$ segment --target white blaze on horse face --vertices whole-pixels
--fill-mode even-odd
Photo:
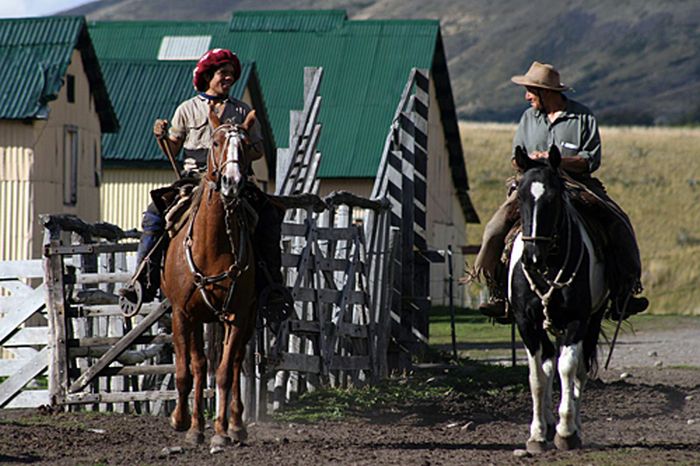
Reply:
[[[535,237],[537,236],[536,230],[537,228],[537,214],[538,206],[537,201],[541,198],[545,191],[544,184],[536,181],[531,184],[530,191],[533,197],[534,201],[534,207],[532,217],[532,230],[530,236]]]
[[[221,189],[224,196],[230,195],[232,189],[240,184],[243,175],[242,174],[240,164],[240,139],[238,131],[234,130],[228,132],[227,136],[227,145],[226,158],[221,174],[222,178]]]

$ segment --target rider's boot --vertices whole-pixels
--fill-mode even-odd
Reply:
[[[136,271],[130,282],[123,288],[119,290],[120,296],[132,307],[143,302],[149,302],[153,300],[160,286],[160,270],[164,247],[162,239],[163,233],[163,220],[152,204],[145,213],[142,223],[143,230],[137,251]],[[136,281],[140,285],[137,289]],[[141,295],[139,300],[139,290]]]
[[[633,315],[643,312],[648,308],[649,302],[647,298],[638,296],[629,296],[626,307],[623,312],[623,308],[625,305],[625,294],[622,294],[613,299],[612,305],[610,310],[609,317],[615,321],[619,321],[621,317],[626,319]]]

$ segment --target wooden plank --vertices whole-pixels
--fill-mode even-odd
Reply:
[[[113,272],[111,273],[78,273],[75,281],[79,284],[91,284],[114,283],[127,283],[132,277],[132,272]]]
[[[99,304],[95,305],[79,305],[71,307],[69,314],[70,317],[84,317],[88,318],[103,317],[111,317],[115,316],[119,317],[123,317],[123,313],[118,304]],[[137,315],[141,316],[146,315],[156,310],[160,304],[159,302],[152,302],[143,304]]]
[[[317,257],[317,269],[321,271],[343,271],[348,269],[349,265],[349,261],[345,259],[329,258]],[[298,268],[301,260],[301,255],[288,253],[282,255],[282,266],[288,268]],[[357,267],[363,268],[363,264],[361,262]]]
[[[321,325],[318,321],[290,320],[288,324],[290,328],[290,333],[305,334],[319,334]],[[346,323],[345,322],[340,325],[338,330],[338,334],[340,337],[351,338],[367,338],[368,330],[366,325]]]
[[[88,337],[90,338],[70,339],[66,342],[69,348],[95,347],[104,346],[113,346],[120,342],[125,337]],[[172,342],[172,335],[139,335],[132,340],[131,344],[159,344]]]
[[[52,255],[64,255],[87,254],[97,254],[119,252],[129,252],[136,251],[139,244],[135,242],[133,243],[101,243],[81,244],[65,246],[48,246],[45,250],[45,254]]]
[[[280,360],[268,365],[268,370],[291,371],[296,371],[310,373],[320,373],[321,358],[319,356],[294,353],[280,353]]]
[[[25,363],[18,371],[3,382],[0,386],[0,408],[5,406],[26,384],[47,369],[49,358],[49,349],[47,346],[34,357]]]
[[[10,337],[3,343],[3,347],[8,348],[13,347],[36,346],[43,346],[48,344],[48,339],[49,335],[48,331],[48,327],[27,327],[21,329]]]
[[[318,240],[327,240],[336,241],[347,240],[349,241],[354,239],[357,233],[357,229],[354,225],[349,227],[341,228],[332,227],[328,228],[317,228]]]
[[[0,320],[0,345],[4,344],[4,342],[17,328],[34,314],[44,308],[45,304],[45,288],[42,284],[23,299],[22,308],[4,309],[5,315]]]
[[[336,304],[339,302],[342,292],[337,290],[323,289],[318,290],[310,288],[298,288],[294,296],[295,300],[300,301],[313,302],[317,292],[321,302],[326,303]],[[365,292],[357,290],[353,290],[348,293],[348,302],[352,304],[365,304],[367,301],[367,296]]]
[[[178,396],[177,390],[163,390],[157,391],[116,392],[88,393],[72,393],[65,396],[64,404],[81,404],[104,403],[120,403],[142,401],[175,400]],[[215,396],[216,389],[204,389],[204,398],[211,398]]]
[[[3,280],[15,278],[44,278],[44,272],[41,259],[35,259],[31,260],[0,261],[0,280]]]
[[[174,364],[152,365],[144,365],[117,367],[106,367],[99,375],[100,377],[119,376],[146,375],[156,375],[175,374],[176,368]],[[72,369],[70,372],[71,377],[76,377],[80,376],[80,369]]]
[[[169,306],[164,301],[157,311],[153,312],[147,316],[129,332],[78,379],[69,387],[69,393],[74,393],[80,390],[84,387],[133,343],[135,339],[141,335],[145,331],[163,315],[168,310]]]
[[[20,408],[35,408],[50,404],[49,390],[23,390],[7,404],[3,409]]]

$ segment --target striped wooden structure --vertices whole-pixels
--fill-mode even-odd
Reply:
[[[372,194],[373,198],[387,197],[391,207],[391,225],[400,232],[400,254],[396,259],[392,302],[392,339],[398,343],[393,349],[391,365],[397,369],[409,368],[411,354],[419,351],[428,343],[429,279],[430,265],[426,235],[427,180],[429,84],[428,70],[414,68],[410,73],[399,103],[389,132]]]

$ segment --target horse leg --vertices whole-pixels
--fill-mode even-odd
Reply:
[[[528,348],[527,352],[529,371],[529,383],[531,392],[533,408],[533,416],[530,428],[530,436],[526,444],[527,451],[534,454],[541,453],[545,450],[547,437],[547,421],[545,413],[546,406],[547,376],[543,368],[542,355],[542,350],[540,347],[533,355]]]
[[[204,385],[206,381],[207,363],[204,353],[203,326],[202,322],[198,322],[190,328],[192,328],[189,341],[189,346],[191,369],[194,379],[194,392],[193,407],[191,419],[191,426],[187,433],[186,438],[190,443],[199,444],[203,442],[204,438],[204,426],[205,424],[203,411],[204,403],[203,399],[204,389]]]
[[[581,361],[579,362],[578,371],[574,383],[574,389],[575,403],[576,415],[575,420],[577,432],[580,434],[582,430],[580,411],[582,400],[583,391],[586,383],[588,379],[588,372],[584,363]]]
[[[228,401],[231,390],[233,359],[233,351],[232,336],[233,326],[229,323],[224,323],[225,329],[223,348],[220,362],[216,372],[217,395],[217,415],[214,424],[215,433],[210,442],[211,447],[221,447],[227,445],[230,441],[227,431],[228,425]]]
[[[232,396],[230,408],[231,410],[231,417],[228,432],[230,437],[235,441],[241,443],[245,442],[247,438],[247,430],[244,425],[242,418],[244,407],[241,399],[240,380],[241,367],[246,353],[246,344],[249,339],[239,329],[235,329],[236,334],[234,334],[233,338],[235,342],[235,349],[233,365],[233,371]]]
[[[554,376],[557,370],[556,357],[546,359],[542,364],[542,368],[546,378],[545,392],[544,397],[544,413],[547,427],[546,436],[546,441],[553,441],[555,436],[555,425],[556,421],[553,409],[553,386]]]
[[[563,346],[559,358],[558,371],[559,371],[561,386],[561,400],[559,408],[559,414],[560,418],[556,428],[555,444],[558,449],[563,450],[569,450],[581,447],[581,440],[577,429],[576,422],[577,413],[576,404],[575,381],[579,368],[582,363],[582,342]]]
[[[189,394],[192,388],[192,377],[189,366],[189,352],[187,351],[188,345],[189,334],[184,331],[186,327],[184,321],[181,309],[173,308],[172,331],[173,344],[175,353],[176,373],[176,386],[178,393],[176,407],[170,418],[170,425],[177,431],[184,431],[190,428],[190,421],[188,405],[188,400]]]

